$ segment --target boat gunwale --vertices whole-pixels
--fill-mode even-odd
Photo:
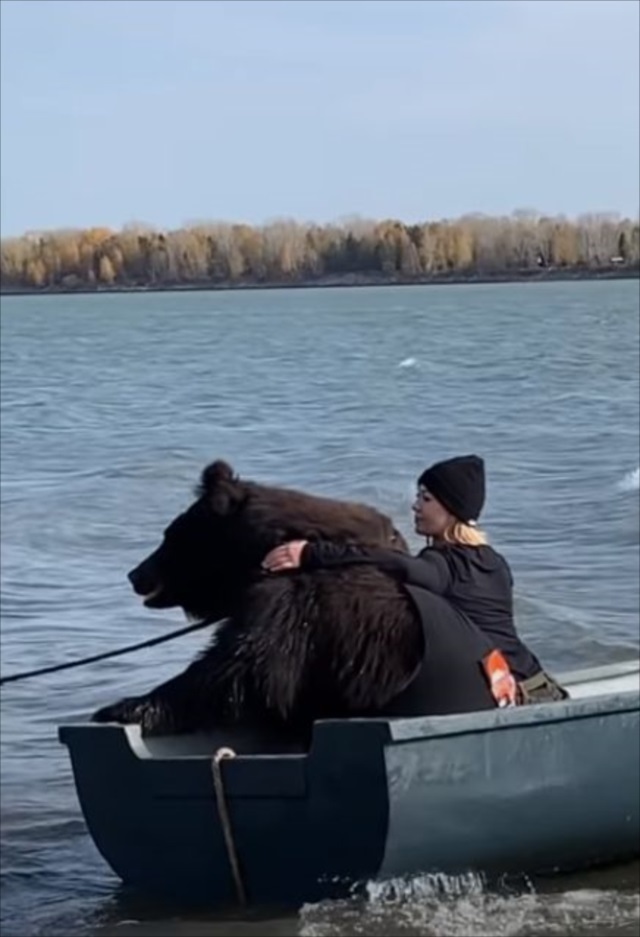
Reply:
[[[242,763],[266,764],[275,761],[299,768],[326,754],[326,747],[339,737],[354,736],[369,748],[373,740],[370,734],[366,741],[361,732],[374,732],[381,747],[445,737],[476,735],[540,726],[582,722],[589,719],[600,719],[640,712],[640,691],[632,690],[627,692],[544,703],[522,707],[435,716],[402,718],[361,717],[349,719],[328,719],[315,722],[310,747],[304,751],[238,752],[233,760]],[[69,732],[87,732],[93,735],[101,731],[118,729],[129,755],[142,762],[194,762],[211,760],[216,747],[213,743],[209,752],[190,753],[184,750],[171,753],[169,743],[163,752],[155,753],[148,747],[138,725],[96,724],[79,723],[60,727],[59,736],[63,744],[70,744]],[[181,737],[182,745],[188,744],[186,737]],[[227,743],[232,747],[234,742],[231,736]],[[165,743],[172,736],[164,736]]]

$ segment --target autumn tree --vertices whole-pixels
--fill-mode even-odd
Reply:
[[[199,222],[177,230],[163,231],[138,223],[126,226],[119,233],[103,227],[52,232],[32,232],[20,238],[4,239],[0,246],[0,268],[3,290],[78,289],[132,287],[200,287],[249,283],[296,283],[348,276],[402,282],[420,282],[435,277],[505,276],[524,275],[540,270],[604,270],[623,267],[636,272],[640,265],[640,229],[638,222],[609,215],[586,215],[573,220],[562,217],[545,217],[531,211],[518,211],[509,217],[465,216],[456,220],[435,220],[407,225],[395,219],[375,221],[352,218],[335,225],[304,225],[284,218],[259,227],[241,224]]]

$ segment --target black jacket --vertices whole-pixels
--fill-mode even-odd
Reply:
[[[513,578],[506,560],[489,545],[477,546],[443,545],[424,549],[415,558],[393,550],[366,548],[355,545],[341,545],[328,541],[317,541],[306,544],[301,559],[301,566],[306,569],[321,568],[358,563],[370,563],[389,573],[409,587],[418,587],[445,598],[479,628],[498,650],[503,652],[517,680],[524,680],[542,671],[541,664],[516,634],[513,613]]]

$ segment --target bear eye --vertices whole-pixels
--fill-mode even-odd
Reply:
[[[172,521],[170,525],[165,529],[163,535],[165,540],[170,540],[175,538],[180,535],[182,529],[187,523],[185,515],[180,515]]]

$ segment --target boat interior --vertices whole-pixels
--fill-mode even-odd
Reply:
[[[300,756],[308,753],[309,745],[274,732],[248,727],[233,727],[185,735],[146,737],[141,736],[139,726],[126,726],[129,744],[139,758],[195,758],[210,757],[220,748],[229,747],[235,755],[270,756]],[[568,690],[571,700],[578,700],[630,693],[640,694],[640,659],[636,658],[620,663],[554,675],[560,684]]]

